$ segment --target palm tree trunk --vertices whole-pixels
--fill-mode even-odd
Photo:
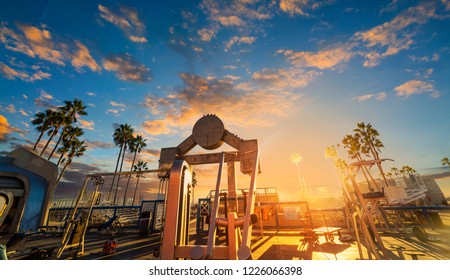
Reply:
[[[123,201],[123,206],[125,206],[125,202],[128,189],[129,184],[130,182],[131,176],[132,174],[130,173],[128,177],[128,180],[126,185],[124,198]],[[133,160],[131,165],[130,172],[132,171],[134,163],[136,158],[137,153],[137,149],[134,154]]]
[[[61,153],[61,155],[57,163],[57,165],[58,167],[61,162],[63,158],[66,153]]]
[[[59,129],[59,125],[58,127],[56,127],[51,136],[48,140],[45,146],[41,152],[40,155],[41,157],[47,148],[52,139],[57,133]]]
[[[64,129],[59,138],[52,151],[48,158],[49,161],[56,150],[65,133],[66,133],[66,129]]]
[[[132,202],[132,206],[134,206],[134,204],[137,192],[138,185],[140,177],[138,173],[137,180],[134,193]]]
[[[33,151],[35,151],[37,147],[37,146],[41,139],[45,131],[42,131],[40,134],[40,135],[37,140],[33,148]]]
[[[56,184],[60,181],[62,177],[65,172],[66,169],[70,163],[70,160],[68,160],[68,161],[64,166],[64,167],[61,172],[56,182]]]
[[[115,193],[113,199],[113,203],[117,202],[116,201],[118,191],[120,180],[121,175],[119,173],[118,177],[118,179],[116,185]],[[122,156],[121,163],[119,171],[120,172],[118,173],[122,172],[123,163],[124,161],[124,157],[126,152],[127,146],[127,145],[125,142]]]
[[[119,154],[117,160],[115,170],[112,181],[111,186],[109,191],[107,200],[108,200],[109,202],[110,198],[114,184],[116,175],[118,168],[119,163],[123,148],[123,143],[120,148]]]

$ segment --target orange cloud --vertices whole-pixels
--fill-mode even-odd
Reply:
[[[384,23],[364,32],[358,32],[354,35],[356,39],[365,42],[367,48],[373,48],[377,47],[382,49],[372,50],[365,54],[366,60],[363,66],[371,67],[379,64],[379,60],[384,57],[396,54],[403,50],[408,49],[414,44],[414,40],[412,39],[415,33],[407,28],[413,25],[425,24],[430,19],[437,17],[437,2],[426,1],[418,5],[410,8],[401,13],[392,20]]]
[[[279,118],[285,117],[290,113],[295,101],[300,97],[292,91],[285,88],[268,87],[259,83],[245,83],[234,85],[232,80],[213,77],[203,77],[183,72],[180,76],[184,83],[184,87],[165,98],[147,95],[144,103],[150,112],[158,118],[157,120],[147,121],[141,124],[145,131],[151,135],[170,134],[178,130],[189,127],[202,116],[211,113],[227,119],[227,123],[232,126],[243,127],[253,126],[260,127],[270,126],[277,122]]]
[[[78,123],[79,121],[81,125],[79,126],[82,128],[90,130],[94,130],[94,125],[95,125],[94,121],[87,121],[80,119],[78,119]]]
[[[0,142],[6,141],[5,140],[8,134],[12,132],[11,126],[10,125],[7,120],[4,116],[0,115]]]
[[[130,41],[137,43],[146,43],[147,39],[142,35],[145,31],[146,27],[140,19],[136,10],[132,8],[124,6],[120,6],[120,12],[118,13],[114,12],[110,9],[102,5],[97,5],[100,12],[100,17],[109,22],[117,26],[123,31]]]
[[[76,40],[74,43],[63,43],[54,41],[50,31],[44,26],[39,27],[23,24],[18,24],[17,27],[22,32],[16,32],[4,24],[0,30],[0,40],[7,49],[16,52],[22,53],[33,58],[38,58],[59,65],[65,65],[65,61],[71,61],[72,65],[78,70],[82,67],[87,67],[94,71],[100,71],[100,68],[90,54],[86,46]],[[13,72],[11,68],[7,69],[2,65],[2,73],[9,73],[7,78],[16,77],[26,81],[32,81],[42,79],[49,78],[50,74],[40,71],[31,75],[24,72],[17,71]],[[71,49],[76,49],[75,53],[68,52]]]
[[[71,62],[74,67],[78,70],[83,67],[85,66],[89,68],[93,71],[96,72],[100,72],[101,68],[91,56],[89,51],[85,45],[78,41],[75,42],[75,43],[77,47],[77,51],[73,54]]]
[[[13,80],[17,78],[26,82],[33,82],[37,80],[47,79],[51,77],[51,74],[38,70],[37,72],[33,73],[28,73],[25,71],[16,70],[1,62],[0,63],[0,72],[4,77],[8,79]]]
[[[315,52],[297,52],[290,50],[280,50],[276,53],[280,53],[287,57],[288,60],[294,65],[298,67],[315,67],[321,69],[328,69],[333,68],[347,62],[352,58],[353,54],[350,50],[350,46],[343,46]]]
[[[401,96],[408,97],[412,95],[414,95],[426,93],[430,93],[432,97],[436,98],[440,96],[440,92],[435,89],[433,84],[426,82],[418,80],[411,80],[395,88],[396,94],[396,96]]]
[[[107,71],[111,71],[115,72],[117,77],[121,80],[129,81],[134,82],[147,82],[151,81],[153,77],[152,73],[149,68],[135,60],[131,55],[127,54],[121,54],[117,55],[112,55],[104,59],[103,60],[103,66]]]

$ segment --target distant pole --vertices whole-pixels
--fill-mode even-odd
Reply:
[[[290,161],[296,165],[298,176],[299,183],[298,190],[300,194],[303,190],[303,181],[300,173],[299,164],[303,159],[303,157],[297,153],[292,153],[290,157]]]

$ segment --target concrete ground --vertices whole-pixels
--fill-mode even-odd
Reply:
[[[374,259],[373,255],[369,256],[363,243],[359,249],[354,233],[342,231],[352,236],[352,240],[348,242],[340,242],[336,232],[333,242],[326,241],[325,236],[319,235],[318,243],[307,242],[303,243],[300,231],[287,231],[283,232],[269,231],[262,232],[254,228],[251,247],[253,258],[259,260],[340,260]],[[76,259],[89,260],[150,260],[155,258],[153,253],[160,243],[160,233],[154,233],[144,237],[139,237],[136,230],[129,230],[124,233],[113,236],[95,231],[90,232],[86,235],[84,255],[76,257]],[[450,260],[450,213],[444,213],[440,214],[445,226],[430,228],[424,228],[430,237],[428,242],[421,241],[408,229],[404,233],[392,232],[380,232],[384,246],[387,250],[386,258],[396,260],[402,259],[411,260],[415,258],[419,260]],[[26,258],[34,247],[43,250],[48,250],[57,247],[61,237],[58,235],[46,234],[33,236],[27,240],[22,248],[17,248],[18,252],[9,255],[9,259],[17,260]],[[104,243],[114,237],[118,242],[116,252],[108,255],[102,253]],[[64,251],[60,259],[75,259],[76,249]],[[200,244],[205,241],[205,237],[200,237],[192,240],[193,243]],[[1,236],[0,243],[5,245],[10,236]],[[396,248],[403,247],[400,253]]]

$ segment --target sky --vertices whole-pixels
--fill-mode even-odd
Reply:
[[[83,139],[88,148],[83,157],[73,160],[56,192],[70,194],[78,192],[86,172],[113,172],[119,150],[113,143],[112,134],[119,124],[131,124],[137,134],[147,139],[147,145],[138,158],[147,162],[151,169],[157,168],[160,148],[176,146],[189,136],[196,121],[206,114],[216,114],[223,122],[226,129],[244,139],[258,139],[262,171],[257,180],[257,187],[277,188],[282,198],[289,200],[299,185],[299,174],[311,186],[340,186],[332,161],[324,156],[325,147],[337,144],[361,122],[370,123],[379,133],[384,146],[380,157],[394,159],[384,164],[384,169],[409,165],[422,174],[437,174],[438,181],[446,195],[450,197],[450,168],[441,166],[441,158],[450,156],[450,23],[450,0],[422,1],[391,0],[387,1],[244,0],[226,1],[46,1],[0,0],[0,151],[3,156],[17,147],[34,145],[39,134],[30,122],[36,113],[61,106],[65,100],[82,99],[88,115],[78,117],[78,125],[84,129]],[[214,188],[217,166],[198,167],[198,197]],[[289,160],[294,152],[304,157],[298,167]],[[238,181],[238,188],[248,188],[247,178]],[[123,169],[129,169],[132,157],[128,155]],[[155,187],[148,185],[146,192],[155,192]],[[345,150],[339,154],[346,159]]]

